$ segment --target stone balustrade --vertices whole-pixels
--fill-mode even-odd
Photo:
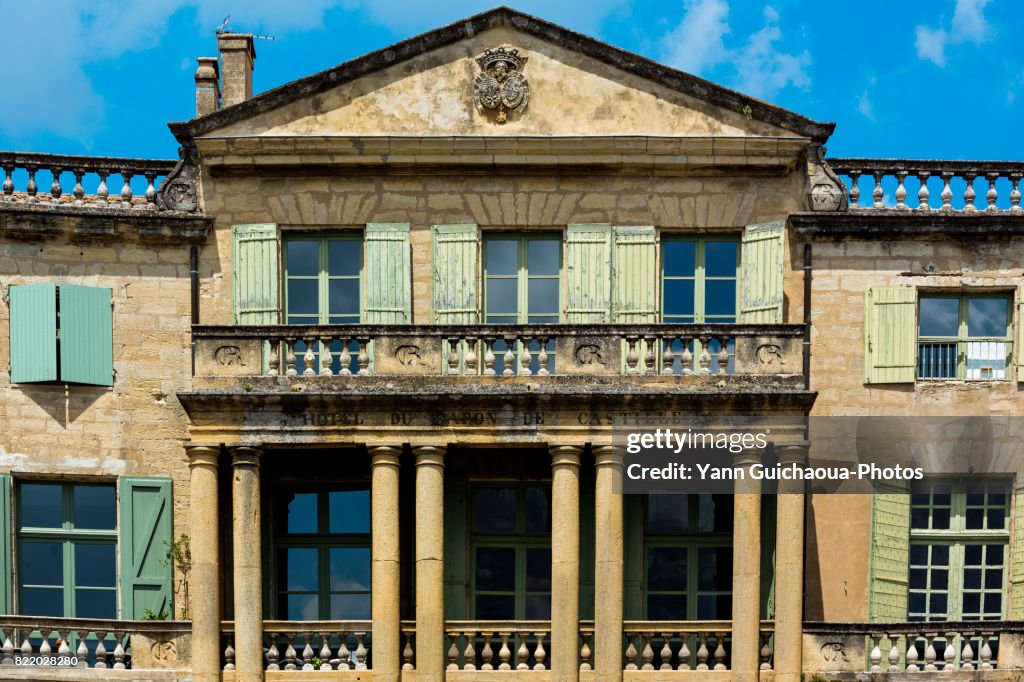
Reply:
[[[741,324],[549,325],[405,325],[383,326],[354,325],[194,326],[195,376],[210,377],[236,377],[257,376],[309,378],[379,376],[522,377],[619,375],[717,381],[733,376],[803,376],[803,324]]]
[[[850,210],[881,210],[980,214],[1024,214],[1021,204],[1021,181],[1024,176],[1024,163],[987,161],[942,161],[854,158],[831,158],[826,160],[831,168],[847,185]],[[868,184],[867,190],[862,192],[862,184]]]
[[[263,630],[264,667],[266,671],[367,670],[371,669],[371,635],[372,626],[370,621],[264,621]],[[222,637],[224,644],[222,663],[223,671],[235,671],[234,631],[231,623],[223,623],[222,628]]]
[[[534,621],[447,621],[445,625],[447,652],[447,670],[481,671],[548,670],[551,647],[550,622]]]
[[[628,671],[680,670],[685,671],[722,671],[730,669],[729,658],[731,621],[686,621],[680,622],[658,621],[625,621],[624,626],[624,669]],[[766,637],[763,659],[770,666],[770,654]]]
[[[0,207],[6,203],[42,206],[63,206],[149,210],[158,210],[158,192],[164,179],[174,171],[178,162],[174,160],[145,159],[0,152],[0,168],[3,178]],[[136,179],[136,190],[131,186],[134,178],[144,178],[144,184]]]

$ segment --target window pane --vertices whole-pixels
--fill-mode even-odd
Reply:
[[[526,591],[551,591],[551,548],[526,548]]]
[[[362,241],[345,238],[344,240],[329,240],[327,245],[328,255],[328,276],[358,276],[360,271],[360,265],[362,249]]]
[[[1007,315],[1008,311],[1007,298],[985,298],[969,298],[967,316],[968,336],[975,337],[1003,337],[1007,335],[1008,324]]]
[[[346,594],[344,595],[331,595],[330,602],[330,618],[336,620],[371,620],[371,599],[369,594]]]
[[[732,547],[704,547],[698,549],[698,590],[731,591],[732,573]]]
[[[333,279],[328,282],[329,300],[329,315],[334,316],[340,315],[349,316],[358,316],[360,312],[360,303],[359,280],[355,279]]]
[[[511,533],[516,531],[516,489],[512,488],[480,487],[475,490],[475,531],[481,533]]]
[[[706,299],[705,304],[705,317],[716,319],[713,321],[731,321],[735,318],[736,310],[736,280],[711,280],[705,282]],[[732,319],[722,320],[723,316]]]
[[[518,252],[519,244],[517,240],[503,239],[488,239],[485,244],[485,272],[489,275],[515,275],[518,271]]]
[[[116,587],[116,553],[114,544],[76,543],[74,547],[74,561],[75,583],[76,587]]]
[[[75,617],[82,618],[89,618],[112,619],[116,618],[116,590],[91,590],[75,589]]]
[[[731,595],[697,595],[697,611],[696,618],[699,620],[728,620],[731,616]]]
[[[295,621],[312,620],[319,620],[318,601],[317,595],[303,594],[289,594],[285,596],[286,615],[286,619]]]
[[[561,251],[561,242],[556,240],[529,240],[527,246],[527,268],[530,275],[558,275]]]
[[[920,320],[919,335],[926,337],[957,337],[959,324],[959,306],[960,302],[958,298],[935,298],[929,297],[920,299],[920,309],[919,314]]]
[[[330,591],[369,591],[371,586],[370,569],[370,548],[331,548],[329,552],[330,568]]]
[[[550,596],[546,595],[527,595],[525,602],[525,609],[524,618],[527,620],[550,620]]]
[[[650,494],[648,498],[647,530],[653,532],[674,532],[679,533],[687,531],[689,526],[688,511],[688,495],[682,494]]]
[[[23,541],[20,546],[21,552],[21,564],[22,570],[21,583],[28,585],[38,585],[59,586],[63,585],[63,557],[61,542],[35,542]]]
[[[542,533],[549,532],[551,528],[551,520],[550,511],[551,507],[550,492],[548,488],[531,487],[526,490],[526,532],[531,533]]]
[[[559,310],[559,281],[555,279],[530,279],[527,284],[528,290],[528,311],[529,315],[550,314],[557,314]]]
[[[733,241],[706,241],[705,246],[705,274],[709,277],[736,277],[737,271],[737,260],[738,244]]]
[[[486,309],[488,313],[514,314],[518,312],[517,295],[518,281],[514,279],[489,279],[486,284]]]
[[[732,496],[722,494],[700,494],[698,498],[699,512],[698,516],[700,533],[731,533],[732,529],[733,509]]]
[[[318,315],[319,309],[318,280],[304,280],[289,279],[287,285],[287,314],[292,315]]]
[[[370,495],[369,490],[353,490],[351,491],[334,491],[329,493],[329,532],[337,534],[342,533],[370,533]]]
[[[73,489],[73,520],[75,528],[82,529],[103,529],[114,530],[116,526],[116,499],[114,486],[98,486],[76,485]]]
[[[693,321],[695,306],[695,285],[693,280],[665,280],[664,285],[664,297],[663,306],[665,318],[681,316],[688,319],[681,320],[672,319],[673,322]]]
[[[287,273],[292,276],[317,276],[319,272],[319,242],[315,240],[287,240],[286,245],[286,263]]]
[[[57,484],[22,483],[20,487],[20,527],[60,528],[62,524],[62,486]]]
[[[481,591],[515,591],[516,556],[514,548],[508,547],[477,547],[476,552],[476,590]]]
[[[696,242],[691,240],[670,240],[663,243],[664,276],[669,277],[693,277],[695,273],[696,251]]]
[[[279,585],[287,591],[318,591],[318,550],[314,548],[286,548],[281,551],[282,556],[279,565]]]
[[[684,595],[650,594],[647,599],[647,618],[651,620],[674,620],[678,621],[687,619],[687,613],[686,598]]]
[[[506,596],[502,595],[477,595],[475,602],[476,618],[482,620],[511,620],[515,619],[515,598],[511,595]]]
[[[317,511],[317,493],[293,493],[290,498],[286,497],[287,511],[287,534],[301,534],[314,533],[318,532]]]
[[[33,588],[24,588],[21,592],[21,602],[20,613],[24,615],[64,617],[63,602],[63,592],[59,589]]]
[[[687,564],[686,549],[681,547],[654,547],[648,549],[648,588],[654,590],[667,590],[686,591]]]

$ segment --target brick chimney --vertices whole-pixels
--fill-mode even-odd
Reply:
[[[219,33],[218,38],[218,48],[220,55],[220,68],[222,80],[222,106],[227,107],[252,98],[252,72],[256,55],[255,52],[253,35],[249,34],[227,33]]]
[[[197,59],[199,65],[195,73],[196,93],[196,116],[199,117],[216,111],[220,106],[220,93],[218,60],[214,57],[201,57]]]

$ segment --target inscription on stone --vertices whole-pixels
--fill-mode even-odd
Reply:
[[[844,663],[849,662],[843,642],[828,642],[821,646],[821,656],[824,661],[832,663],[840,662]]]
[[[425,364],[420,354],[420,349],[418,345],[408,344],[404,344],[397,347],[395,351],[395,358],[402,366],[416,366]]]
[[[576,348],[574,354],[578,362],[583,365],[588,365],[599,364],[604,365],[606,362],[602,354],[600,346],[596,344],[579,344]]]
[[[175,645],[172,641],[158,641],[153,643],[151,650],[153,659],[165,663],[177,660],[177,653]]]
[[[762,365],[773,365],[777,364],[781,366],[785,364],[782,354],[781,346],[777,344],[761,344],[755,351],[757,358]]]
[[[246,366],[242,356],[240,347],[233,345],[224,345],[218,347],[214,352],[214,359],[222,366]]]

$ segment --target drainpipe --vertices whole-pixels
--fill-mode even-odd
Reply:
[[[198,260],[198,245],[192,245],[190,251],[190,270],[189,270],[191,289],[191,324],[195,325],[199,324],[199,285]],[[194,336],[192,336],[191,343],[192,369],[193,376],[195,371],[195,345]]]
[[[812,281],[811,246],[808,242],[804,247],[803,269],[804,273],[804,293],[803,300],[804,322],[805,328],[803,346],[803,369],[805,390],[810,390],[811,346],[811,285]]]

